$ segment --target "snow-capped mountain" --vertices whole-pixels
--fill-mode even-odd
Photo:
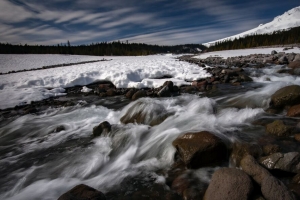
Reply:
[[[221,39],[202,44],[208,47],[215,44],[217,42],[230,39],[231,40],[235,39],[236,38],[244,37],[248,35],[256,34],[260,34],[271,33],[275,31],[287,29],[300,26],[300,6],[298,6],[288,11],[281,15],[276,17],[270,22],[265,24],[261,24],[257,27],[253,29],[246,31],[236,35]]]

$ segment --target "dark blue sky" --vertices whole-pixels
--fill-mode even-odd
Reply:
[[[105,41],[124,41],[153,44],[168,45],[191,43],[203,43],[233,35],[256,27],[262,23],[267,23],[277,16],[292,8],[300,5],[299,0],[253,0],[251,1],[229,0],[122,0],[45,0],[0,0],[0,42],[4,43],[6,42],[14,44],[45,44],[54,45],[60,43],[65,43],[69,40],[73,44],[87,44]]]

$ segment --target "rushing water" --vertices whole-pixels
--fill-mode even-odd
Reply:
[[[220,86],[218,90],[209,94],[184,95],[170,98],[144,98],[134,102],[127,102],[120,104],[121,106],[109,106],[110,100],[92,105],[79,104],[73,107],[49,109],[38,115],[30,114],[12,119],[1,119],[0,130],[0,199],[56,199],[63,193],[78,184],[83,183],[105,192],[117,187],[126,177],[132,177],[144,173],[150,174],[159,182],[164,182],[165,178],[161,175],[154,173],[160,169],[167,169],[173,162],[175,149],[172,145],[172,141],[182,134],[188,132],[207,130],[219,136],[228,144],[235,140],[253,141],[263,133],[262,128],[251,125],[252,120],[268,115],[263,110],[268,107],[271,94],[281,87],[292,84],[300,84],[300,79],[286,74],[276,74],[275,70],[282,66],[273,66],[268,69],[260,70],[249,69],[256,82],[239,86]],[[142,107],[143,112],[150,113],[158,109],[171,115],[162,123],[153,127],[145,125],[131,124],[124,125],[120,123],[120,118],[135,104],[142,102],[149,106]],[[93,127],[103,121],[107,121],[113,124],[111,134],[96,138],[91,137]],[[208,182],[211,172],[215,169],[204,168],[195,171]],[[60,131],[55,131],[57,127],[65,127]],[[112,105],[118,103],[111,100]]]

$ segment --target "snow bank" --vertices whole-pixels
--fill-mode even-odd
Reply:
[[[271,51],[274,50],[278,52],[292,53],[292,52],[296,53],[300,53],[300,49],[296,47],[295,48],[283,51],[284,47],[275,48],[262,48],[244,49],[232,50],[216,51],[212,52],[204,53],[198,56],[196,56],[193,58],[204,59],[208,57],[222,57],[225,59],[227,59],[229,57],[246,56],[252,54],[271,54]]]
[[[35,101],[44,99],[51,96],[64,95],[62,88],[78,85],[85,85],[98,80],[108,80],[112,82],[119,88],[125,88],[134,87],[138,88],[149,87],[157,87],[163,84],[166,80],[156,79],[167,75],[172,77],[171,80],[177,85],[190,84],[185,81],[190,81],[210,76],[206,71],[196,65],[176,60],[174,56],[168,55],[155,55],[151,56],[123,57],[100,57],[113,60],[109,61],[100,62],[54,68],[36,71],[31,71],[2,75],[0,81],[0,109],[11,107],[16,105],[29,103],[33,100]],[[23,60],[26,55],[19,57],[17,56],[13,59],[18,59]],[[30,57],[34,56],[38,57],[42,55],[27,55]],[[57,56],[55,62],[60,59],[58,55],[54,55]],[[35,58],[32,60],[37,60],[40,58]],[[12,65],[11,69],[15,68]],[[15,66],[16,68],[21,66]]]

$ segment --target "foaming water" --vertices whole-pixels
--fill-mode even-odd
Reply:
[[[100,189],[105,192],[118,185],[125,177],[137,175],[142,172],[152,173],[159,169],[167,168],[172,164],[175,150],[172,145],[172,141],[183,133],[207,130],[213,132],[226,141],[234,139],[228,132],[238,129],[238,125],[245,124],[256,116],[263,112],[261,109],[226,109],[218,110],[214,100],[193,95],[184,95],[180,97],[156,99],[145,98],[132,103],[120,110],[113,110],[100,106],[81,107],[50,109],[40,115],[27,115],[20,117],[0,128],[1,146],[1,174],[2,178],[0,184],[1,198],[8,199],[42,199],[54,199],[74,185],[84,183]],[[147,125],[131,124],[124,125],[120,123],[120,118],[136,103],[147,103],[150,107],[140,107],[136,111],[148,112],[161,110],[172,114],[159,125],[151,127]],[[91,137],[93,127],[103,121],[109,121],[112,125],[112,131],[108,136],[95,138]],[[158,181],[163,181],[163,177],[157,176]],[[55,131],[58,127],[64,127],[59,131]]]
[[[124,179],[146,173],[150,174],[160,183],[164,183],[166,178],[155,173],[162,169],[167,169],[172,165],[175,152],[172,142],[179,136],[188,132],[209,131],[215,134],[228,144],[236,140],[246,140],[254,141],[261,133],[258,128],[251,125],[252,121],[266,114],[263,109],[267,108],[272,94],[278,89],[291,84],[300,84],[299,78],[286,74],[279,74],[275,73],[281,66],[258,71],[253,69],[252,77],[255,82],[248,87],[245,83],[245,87],[230,93],[223,92],[211,98],[194,95],[185,95],[169,98],[142,98],[116,110],[101,106],[78,105],[73,107],[53,109],[49,109],[39,115],[25,115],[14,120],[10,119],[6,123],[2,122],[0,129],[0,198],[13,200],[22,199],[57,199],[60,195],[76,185],[81,183],[89,185],[104,192],[108,192],[116,188]],[[152,126],[134,123],[123,124],[119,121],[125,113],[146,115],[146,124],[163,114],[168,116],[162,123]],[[92,128],[103,121],[107,121],[113,126],[111,131],[108,135],[92,138]],[[192,172],[202,181],[208,183],[211,175],[217,168],[202,168]],[[264,75],[270,77],[266,82]]]

